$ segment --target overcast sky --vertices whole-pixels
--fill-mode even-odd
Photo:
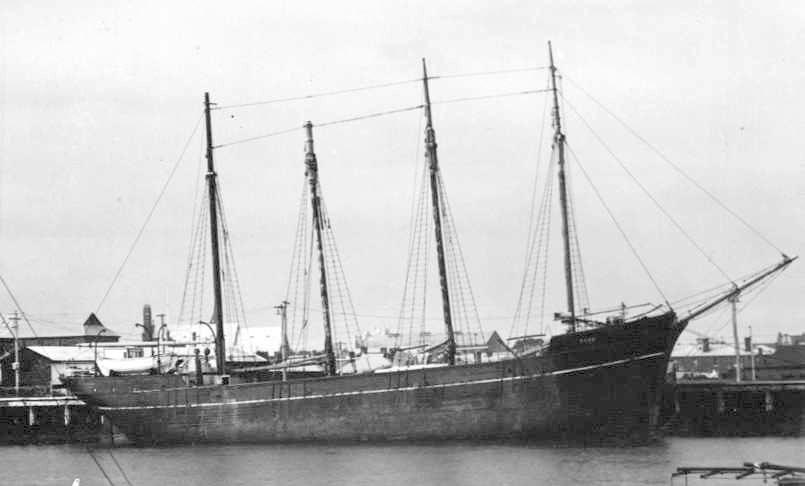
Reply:
[[[707,198],[603,112],[577,86],[589,92],[789,255],[805,254],[805,136],[805,55],[805,7],[799,2],[315,2],[33,2],[9,0],[0,8],[0,271],[41,333],[72,332],[98,305],[200,116],[204,90],[222,106],[418,78],[424,56],[433,75],[545,66],[547,40],[553,40],[557,64],[564,75],[564,96],[720,267],[733,278],[777,261],[780,255]],[[544,98],[534,95],[437,106],[434,115],[442,168],[484,328],[508,331],[522,276],[530,198],[537,157]],[[394,328],[403,286],[414,172],[422,160],[419,111],[315,130],[324,193],[362,328]],[[290,134],[218,150],[216,158],[250,324],[278,324],[272,307],[284,298],[298,201],[304,174],[301,130]],[[199,131],[117,284],[98,312],[102,321],[119,332],[131,333],[145,302],[175,318],[182,293],[202,142]],[[725,280],[650,202],[566,105],[566,137],[672,301]],[[661,302],[584,180],[577,177],[574,184],[579,234],[592,307],[605,308],[624,303]],[[215,140],[221,143],[288,128],[419,104],[422,86],[414,84],[296,103],[214,112]],[[740,314],[742,328],[751,324],[757,337],[771,339],[779,332],[801,332],[805,321],[805,266],[798,262]],[[544,70],[497,76],[435,80],[431,86],[433,100],[543,88]],[[729,337],[725,313],[693,324],[694,330]],[[562,282],[556,274],[548,307],[563,310]],[[8,313],[14,306],[3,294],[0,309]]]

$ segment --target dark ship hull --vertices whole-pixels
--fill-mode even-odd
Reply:
[[[66,384],[79,397],[108,417],[129,439],[137,443],[258,442],[321,440],[429,440],[479,438],[629,437],[650,435],[658,424],[660,395],[670,353],[686,322],[677,320],[673,312],[657,316],[554,337],[542,355],[481,364],[406,370],[362,375],[223,385],[186,386],[180,377],[111,377],[66,379]]]

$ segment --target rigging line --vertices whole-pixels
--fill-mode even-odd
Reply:
[[[667,298],[652,275],[648,268],[622,227],[617,220],[598,189],[581,163],[575,153],[565,140],[565,145],[575,161],[587,181],[590,185],[597,197],[625,241],[653,285],[665,302],[669,309],[672,309],[670,304]]]
[[[702,296],[715,293],[722,294],[728,291],[732,291],[736,287],[731,283],[725,283],[708,288],[673,301],[672,304],[676,306],[682,303],[696,298]],[[745,282],[771,268],[771,266],[737,277],[736,282]],[[697,307],[705,301],[710,300],[711,297],[703,297],[692,304],[687,304],[692,307]]]
[[[490,95],[486,95],[470,97],[466,97],[450,99],[438,101],[433,101],[430,105],[441,105],[469,101],[492,99],[516,96],[542,93],[550,91],[549,89],[538,89],[536,90],[529,90],[513,92],[499,93]]]
[[[218,149],[235,145],[268,138],[285,134],[291,133],[298,130],[300,130],[304,127],[299,126],[299,127],[290,128],[256,136],[225,143],[214,146],[213,149]]]
[[[782,273],[781,272],[775,274],[768,279],[762,284],[756,288],[749,291],[754,292],[752,296],[742,305],[738,307],[737,312],[741,312],[758,298],[764,291],[768,289],[771,285]],[[731,322],[731,318],[729,318],[716,330],[711,332],[714,335],[718,333]]]
[[[416,147],[414,161],[414,175],[412,187],[412,194],[409,221],[408,263],[406,268],[402,299],[400,307],[400,318],[398,322],[398,334],[402,333],[402,326],[406,304],[406,299],[409,286],[409,281],[411,269],[411,257],[413,253],[413,247],[415,239],[414,220],[417,213],[419,199],[417,196],[417,182],[419,178],[419,161],[421,132],[423,117],[419,117],[419,124],[416,133]]]
[[[676,171],[711,199],[725,211],[739,221],[748,229],[767,244],[778,252],[785,256],[784,252],[768,238],[737,213],[729,207],[716,196],[698,182],[678,165],[673,162],[657,148],[630,126],[584,89],[571,78],[565,75],[570,82],[620,124],[635,137],[643,143],[659,157],[669,165]]]
[[[114,486],[114,483],[100,463],[99,461],[90,448],[87,448],[86,450],[95,463],[98,468],[110,486]]]
[[[132,482],[131,482],[123,469],[111,450],[109,450],[109,454],[116,466],[119,471],[126,482],[129,486],[133,486]]]
[[[418,83],[422,81],[421,78],[384,83],[365,86],[303,95],[271,99],[261,101],[219,106],[212,109],[217,110],[224,110],[247,107],[296,101],[356,92],[375,89],[397,86],[416,82]]]
[[[7,284],[4,278],[0,274],[0,281],[5,288],[10,297],[22,316],[24,320],[35,337],[37,337],[37,334],[28,318],[26,313],[23,311],[16,298]]]
[[[192,140],[196,134],[202,119],[204,115],[200,115],[192,131],[171,170],[145,220],[128,251],[101,300],[96,308],[96,313],[98,313],[102,307],[137,245],[161,200],[166,192],[168,187],[174,176]]]
[[[548,68],[547,66],[537,66],[533,67],[519,68],[501,70],[487,71],[480,72],[460,73],[443,75],[429,76],[428,80],[448,79],[472,77],[485,76],[503,74],[544,70]],[[419,79],[415,81],[422,81]]]
[[[404,108],[372,113],[344,119],[335,120],[317,124],[317,128],[362,120],[411,111],[425,107],[422,104]],[[215,149],[223,148],[282,135],[294,132],[303,128],[300,126],[277,131],[221,144],[213,147]]]
[[[316,125],[319,128],[338,124],[351,122],[378,117],[395,114],[411,111],[423,108],[423,104],[403,108],[384,111],[371,113],[354,117],[324,122]]]
[[[704,250],[684,229],[678,222],[660,203],[626,166],[624,162],[616,155],[609,146],[581,115],[572,103],[562,96],[564,102],[582,122],[604,148],[640,189],[654,204],[660,211],[677,229],[704,257],[720,274],[730,282],[734,281]]]

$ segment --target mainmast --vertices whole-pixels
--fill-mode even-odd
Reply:
[[[325,341],[324,346],[326,361],[327,374],[331,376],[336,374],[336,363],[332,340],[331,321],[323,245],[322,233],[323,223],[321,215],[321,208],[318,181],[317,161],[314,149],[312,130],[313,124],[309,121],[305,125],[306,133],[305,154],[306,174],[309,180],[314,230],[315,228],[320,272],[320,289],[324,322]]]
[[[548,44],[549,50],[550,69],[551,77],[551,88],[553,95],[553,117],[554,133],[553,148],[558,156],[558,170],[560,202],[562,218],[562,228],[567,305],[569,317],[567,322],[570,332],[575,332],[576,328],[575,301],[574,297],[571,252],[571,244],[569,228],[569,214],[564,152],[565,137],[562,131],[556,81],[556,68],[554,64],[550,40]]]
[[[437,147],[431,114],[431,107],[429,95],[428,78],[424,57],[422,60],[426,123],[426,156],[429,162],[430,178],[434,225],[437,250],[437,254],[444,319],[447,336],[447,358],[450,365],[455,365],[456,345],[452,322],[447,273],[443,240],[440,204],[438,185],[439,170],[437,152]]]
[[[207,165],[207,172],[206,177],[209,195],[210,235],[211,233],[214,297],[214,317],[216,325],[216,340],[215,345],[217,370],[219,375],[226,375],[225,341],[223,315],[222,295],[218,233],[218,221],[216,175],[214,167],[213,148],[209,93],[205,92],[204,102],[205,110],[206,134],[207,147],[206,151]]]

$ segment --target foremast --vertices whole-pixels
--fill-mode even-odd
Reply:
[[[560,205],[562,220],[562,230],[564,257],[564,266],[568,315],[564,321],[569,327],[569,332],[576,332],[575,302],[572,265],[570,228],[567,185],[566,179],[564,150],[565,136],[562,131],[556,80],[556,68],[554,64],[551,43],[548,41],[551,81],[551,89],[553,97],[553,121],[554,135],[552,149],[557,153]]]
[[[432,120],[427,71],[425,59],[422,58],[424,94],[425,101],[424,106],[426,121],[425,137],[426,155],[429,163],[430,183],[432,203],[434,227],[436,242],[441,294],[442,298],[444,322],[447,336],[446,349],[448,362],[451,366],[455,364],[456,346],[452,320],[443,237],[439,190],[439,170],[436,139]]]
[[[204,110],[206,130],[206,138],[207,146],[206,150],[207,166],[206,178],[208,189],[212,263],[213,267],[214,315],[216,327],[215,345],[216,359],[216,368],[219,375],[226,374],[225,340],[223,317],[222,291],[219,244],[217,196],[217,177],[214,167],[213,146],[211,120],[211,114],[209,93],[205,91],[204,102]]]
[[[309,121],[305,125],[306,134],[305,153],[306,176],[309,182],[313,221],[316,239],[320,272],[320,289],[324,326],[325,340],[324,347],[326,372],[330,377],[336,374],[336,363],[332,339],[332,328],[324,253],[324,247],[322,234],[323,224],[321,213],[321,200],[319,192],[317,162],[314,147],[312,130],[313,124]]]

